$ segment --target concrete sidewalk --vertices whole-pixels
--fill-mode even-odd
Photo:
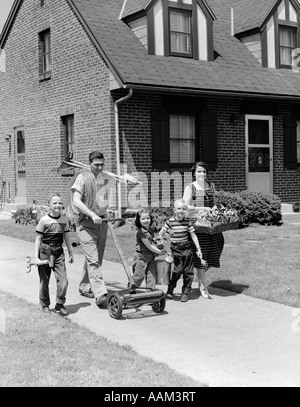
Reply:
[[[110,317],[107,309],[100,309],[95,306],[94,300],[79,296],[78,287],[83,261],[83,255],[76,255],[74,264],[67,263],[69,283],[66,306],[70,313],[70,320],[120,345],[129,345],[138,353],[164,363],[179,372],[214,387],[300,387],[300,357],[299,352],[300,330],[300,310],[274,303],[219,289],[210,288],[213,300],[209,301],[201,298],[195,284],[189,303],[182,303],[177,300],[167,302],[165,312],[156,315],[149,306],[144,306],[137,310],[124,310],[121,319],[117,320]],[[20,297],[38,306],[38,289],[39,283],[36,268],[32,266],[32,272],[27,274],[27,256],[34,256],[34,244],[0,235],[0,290]],[[112,291],[126,287],[127,279],[122,265],[104,261],[103,272],[108,289]],[[55,302],[55,278],[51,277],[50,285],[51,300]],[[181,279],[176,292],[180,292],[182,281]]]

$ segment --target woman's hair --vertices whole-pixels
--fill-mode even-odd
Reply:
[[[135,221],[135,225],[138,229],[142,227],[141,223],[140,222],[141,215],[145,213],[148,213],[150,218],[150,227],[153,221],[153,217],[150,212],[150,210],[146,208],[141,208],[136,214]]]
[[[197,167],[203,167],[206,171],[207,174],[208,172],[207,164],[204,162],[196,162],[192,167],[191,172],[192,170],[192,176],[195,177],[195,174]]]

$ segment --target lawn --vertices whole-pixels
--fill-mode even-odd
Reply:
[[[0,359],[2,368],[0,374],[0,387],[28,387],[32,386],[63,387],[105,387],[110,386],[139,387],[143,386],[162,387],[172,386],[177,387],[200,387],[205,386],[175,372],[164,364],[160,364],[138,355],[129,347],[124,347],[114,344],[75,324],[64,318],[59,318],[55,315],[44,315],[34,306],[18,298],[0,291],[0,311],[5,312],[6,320],[5,336],[0,333]],[[261,226],[253,225],[247,228],[224,232],[225,245],[221,260],[221,270],[212,269],[207,273],[210,285],[235,291],[251,296],[300,308],[299,248],[300,238],[300,214],[284,216],[282,226]],[[0,234],[35,242],[35,227],[31,225],[24,226],[16,224],[11,220],[0,221]],[[123,251],[129,261],[134,255],[135,233],[127,223],[116,231]],[[109,234],[104,259],[120,262],[120,257]],[[83,252],[80,246],[74,249],[75,254]]]
[[[300,213],[291,215],[284,215],[282,226],[263,226],[253,225],[247,228],[224,232],[225,242],[224,250],[221,259],[221,269],[210,269],[207,274],[209,283],[214,286],[224,288],[251,296],[296,307],[300,307],[299,249],[300,237]],[[18,225],[11,220],[0,221],[0,234],[27,240],[34,241],[35,237],[34,226],[30,225],[26,226]],[[130,261],[134,255],[135,241],[135,233],[127,222],[127,224],[115,230],[126,258]],[[120,262],[120,257],[109,234],[105,252],[105,260]],[[80,246],[73,250],[82,253]]]
[[[68,319],[59,317],[53,313],[49,315],[41,313],[37,307],[19,298],[0,292],[0,387],[163,387],[201,387],[206,386],[171,369],[165,364],[155,362],[134,352],[131,347],[115,344],[72,322]],[[3,320],[5,314],[5,327]]]

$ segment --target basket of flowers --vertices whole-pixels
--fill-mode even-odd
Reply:
[[[239,218],[236,210],[227,208],[223,206],[219,207],[215,206],[209,211],[204,211],[200,210],[195,220],[194,226],[197,232],[209,234],[215,234],[227,231],[228,230],[238,229],[240,224]]]

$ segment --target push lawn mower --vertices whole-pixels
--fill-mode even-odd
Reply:
[[[166,303],[165,293],[157,288],[153,290],[145,287],[136,287],[130,270],[122,251],[117,237],[115,233],[113,225],[108,221],[108,226],[121,260],[128,279],[128,288],[109,295],[108,300],[108,310],[111,317],[118,320],[121,316],[124,309],[136,308],[142,305],[150,305],[155,313],[161,313],[164,311]]]

